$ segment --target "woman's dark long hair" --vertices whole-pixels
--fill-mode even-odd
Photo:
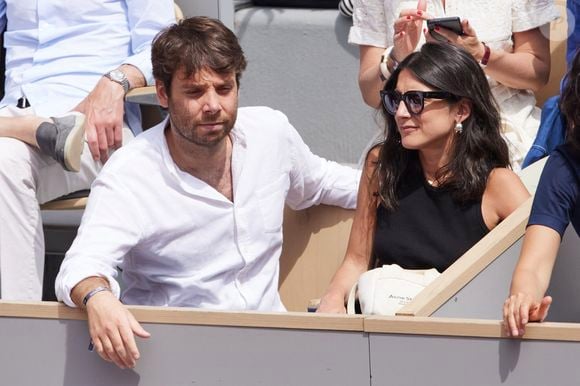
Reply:
[[[561,95],[560,104],[560,109],[563,115],[565,116],[567,124],[567,142],[571,143],[573,149],[577,155],[580,155],[580,48],[576,53],[565,79],[565,85]]]
[[[384,86],[384,90],[395,90],[400,72],[404,70],[410,71],[414,76],[427,86],[439,91],[446,91],[458,97],[448,103],[457,103],[461,98],[471,102],[471,114],[463,123],[463,132],[455,136],[448,164],[443,166],[436,175],[439,186],[449,189],[454,200],[458,202],[466,202],[480,199],[484,192],[489,174],[495,167],[510,167],[508,146],[500,135],[501,120],[498,108],[483,71],[473,57],[465,51],[450,44],[425,43],[420,51],[410,54],[397,68]],[[377,178],[378,196],[381,204],[389,210],[394,210],[398,205],[397,193],[404,175],[419,166],[418,151],[406,149],[401,145],[401,138],[393,115],[388,114],[383,106],[383,114],[386,120],[385,139],[381,146],[379,157],[373,178]]]

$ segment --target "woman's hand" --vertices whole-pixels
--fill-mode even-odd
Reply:
[[[552,302],[551,296],[546,296],[540,301],[535,300],[531,295],[520,292],[512,295],[504,301],[503,313],[504,325],[507,335],[515,337],[523,336],[525,332],[525,327],[528,322],[542,322],[546,318],[550,306]]]
[[[393,49],[392,54],[396,60],[400,62],[416,49],[421,36],[423,21],[429,18],[425,11],[427,7],[426,0],[419,0],[416,9],[403,9],[399,15],[399,18],[395,20],[394,25]]]
[[[461,23],[463,31],[463,35],[459,35],[448,29],[441,27],[436,27],[435,31],[442,36],[446,38],[449,43],[464,49],[468,52],[479,62],[483,57],[485,50],[484,44],[478,39],[476,32],[467,19],[463,19]],[[425,35],[427,41],[436,41],[426,30]]]
[[[316,312],[325,313],[346,314],[346,310],[345,306],[344,297],[342,296],[330,293],[327,293],[321,300],[318,308]]]

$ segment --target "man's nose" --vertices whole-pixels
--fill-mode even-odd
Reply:
[[[204,98],[203,111],[203,112],[208,113],[214,113],[220,110],[221,108],[219,97],[215,91],[212,90],[207,92]]]

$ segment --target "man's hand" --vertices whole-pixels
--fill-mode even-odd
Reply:
[[[534,300],[530,295],[522,293],[517,293],[506,299],[503,309],[504,327],[507,334],[515,337],[524,335],[525,331],[525,327],[528,322],[541,322],[546,318],[550,306],[552,302],[551,296],[546,296],[540,301]]]
[[[109,157],[109,150],[118,149],[122,144],[124,101],[124,91],[122,85],[112,81],[103,76],[98,82],[95,87],[84,100],[79,103],[74,109],[85,115],[85,131],[88,144],[94,160],[100,160],[104,163]]]
[[[117,298],[111,292],[103,291],[96,294],[89,299],[86,304],[88,316],[89,332],[96,351],[105,361],[114,362],[119,368],[133,368],[140,356],[135,340],[134,335],[147,339],[150,335],[147,331],[143,329],[133,316]]]

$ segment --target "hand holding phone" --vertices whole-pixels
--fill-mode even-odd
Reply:
[[[445,28],[459,35],[463,35],[464,34],[460,19],[459,17],[444,17],[442,18],[433,18],[427,20],[427,27],[430,33],[433,37],[435,39],[442,42],[447,42],[447,39],[442,35],[436,32],[434,27]]]

